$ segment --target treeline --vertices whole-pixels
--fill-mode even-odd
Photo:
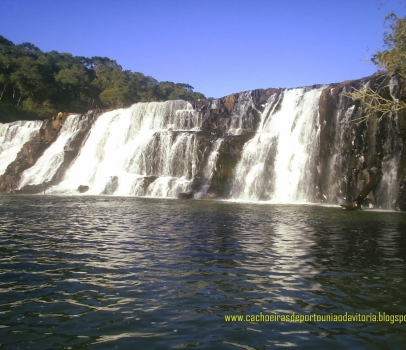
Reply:
[[[125,70],[114,60],[104,57],[94,57],[88,58],[55,51],[43,52],[37,47],[30,43],[15,44],[0,35],[0,122],[5,122],[20,119],[44,118],[52,116],[59,112],[84,112],[90,109],[126,107],[136,102],[160,101],[177,99],[192,100],[204,98],[203,94],[193,91],[193,87],[188,84],[168,82],[159,82],[151,76],[146,76],[142,73]]]

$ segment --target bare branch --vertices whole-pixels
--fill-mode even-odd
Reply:
[[[383,97],[369,87],[364,90],[353,88],[353,92],[344,92],[344,96],[351,98],[354,101],[360,101],[363,108],[363,115],[361,118],[357,118],[352,121],[359,124],[368,120],[372,116],[376,114],[378,118],[377,121],[380,122],[384,117],[397,112],[405,108],[406,108],[406,103],[402,101],[398,100],[390,100]]]

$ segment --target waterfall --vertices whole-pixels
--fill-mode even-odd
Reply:
[[[169,197],[204,199],[208,196],[241,201],[264,201],[272,203],[319,203],[338,204],[353,200],[377,172],[382,172],[382,180],[368,195],[364,204],[389,209],[403,204],[401,195],[404,153],[401,129],[402,122],[395,113],[378,122],[377,115],[360,124],[353,122],[363,116],[362,105],[345,96],[345,92],[354,88],[365,88],[373,83],[369,78],[348,83],[290,89],[266,89],[233,94],[217,100],[199,100],[192,103],[182,100],[162,102],[137,103],[128,108],[110,111],[100,115],[98,110],[81,116],[73,115],[57,120],[63,124],[58,134],[52,123],[20,122],[0,125],[0,175],[10,163],[7,176],[0,177],[0,190],[10,192],[20,189],[22,193],[36,193],[44,187],[48,194],[74,194]],[[21,147],[37,133],[41,126],[41,135],[16,158]],[[392,78],[389,92],[393,99],[397,98],[398,86]],[[49,134],[56,135],[51,140],[41,137]]]
[[[193,197],[196,199],[201,199],[206,197],[211,184],[212,178],[216,170],[216,165],[218,158],[220,154],[220,148],[224,140],[220,138],[213,142],[212,151],[211,151],[206,164],[203,170],[203,182],[199,192]]]
[[[398,168],[399,160],[395,157],[387,161],[384,161],[382,165],[382,170],[383,176],[381,181],[378,186],[377,196],[380,200],[380,207],[384,208],[395,209],[396,205],[396,196],[399,190],[399,187],[397,181],[397,171],[393,170]]]
[[[6,169],[9,164],[16,158],[17,154],[25,143],[33,138],[38,132],[42,124],[42,121],[16,121],[16,122],[4,124],[0,124],[0,175],[2,175]]]
[[[29,168],[22,173],[18,189],[20,189],[27,185],[36,185],[46,183],[52,180],[52,179],[62,164],[64,159],[64,151],[67,143],[73,137],[75,133],[79,131],[81,126],[80,119],[80,115],[69,115],[62,127],[57,139],[48,147],[44,153],[33,166]]]
[[[300,88],[296,89],[285,90],[280,98],[275,94],[267,104],[262,115],[261,124],[254,138],[247,143],[243,150],[241,159],[235,170],[232,186],[231,193],[233,199],[248,200],[265,200],[275,202],[301,202],[310,200],[307,189],[312,182],[312,175],[311,170],[317,146],[318,120],[318,101],[323,88],[311,89]]]
[[[243,122],[247,117],[249,109],[256,109],[251,96],[252,92],[248,91],[249,92],[244,92],[240,93],[239,97],[235,104],[233,113],[231,114],[231,118],[230,125],[228,129],[228,135],[239,135],[245,131],[246,127]]]
[[[219,155],[219,150],[223,141],[223,139],[219,138],[213,144],[213,148],[212,152],[211,152],[206,165],[204,168],[204,173],[203,171],[205,181],[210,181],[212,178],[213,174],[216,169],[216,162]]]
[[[186,191],[197,171],[198,167],[197,149],[198,145],[195,133],[200,129],[202,121],[200,115],[195,111],[190,103],[185,101],[169,101],[165,102],[138,103],[127,109],[121,109],[105,113],[98,118],[93,127],[77,158],[67,171],[63,180],[60,184],[51,190],[55,193],[67,193],[75,191],[80,185],[89,186],[88,194],[142,195],[147,196],[175,197],[177,192]]]

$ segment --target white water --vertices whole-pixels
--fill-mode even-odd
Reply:
[[[399,186],[397,182],[397,169],[399,162],[399,158],[398,160],[396,157],[382,163],[382,178],[378,186],[377,192],[377,196],[383,198],[380,198],[380,208],[396,208],[396,196],[399,190]]]
[[[216,166],[217,161],[220,154],[220,148],[224,140],[221,137],[213,142],[212,149],[207,161],[206,165],[204,166],[203,173],[204,178],[203,179],[203,183],[199,192],[194,195],[194,199],[200,199],[205,198],[207,194],[211,184],[214,173],[217,169]]]
[[[255,137],[246,144],[243,150],[242,157],[236,168],[232,188],[232,198],[242,200],[268,200],[272,202],[285,203],[308,201],[307,190],[311,175],[308,169],[318,145],[317,141],[318,103],[322,88],[309,90],[301,89],[284,90],[282,102],[279,108],[275,110],[275,100],[268,103],[262,115],[261,125]]]
[[[211,181],[213,175],[215,170],[216,170],[216,163],[219,155],[219,151],[221,146],[224,140],[220,138],[213,142],[212,151],[208,159],[207,163],[204,168],[204,172],[203,173],[206,181]]]
[[[127,109],[122,109],[108,112],[100,116],[93,126],[88,137],[77,158],[66,173],[62,182],[56,187],[51,190],[55,193],[75,191],[80,185],[89,186],[88,194],[101,194],[114,188],[114,195],[138,195],[172,197],[182,191],[186,191],[192,179],[196,175],[198,163],[197,154],[197,142],[194,130],[199,130],[201,123],[198,113],[194,111],[190,103],[183,101],[168,101],[157,103],[138,103]]]
[[[234,106],[234,109],[231,118],[230,125],[228,129],[228,135],[239,135],[243,133],[246,129],[243,124],[243,118],[247,116],[249,108],[255,109],[255,105],[252,100],[251,91],[247,91],[249,92],[244,92],[240,93],[239,97]],[[248,130],[251,131],[256,131],[254,130]]]
[[[112,111],[101,115],[94,123],[76,159],[72,162],[63,179],[59,184],[48,189],[46,193],[65,194],[77,194],[79,186],[89,186],[88,194],[96,195],[103,194],[166,197],[176,197],[179,192],[197,191],[195,198],[205,198],[210,189],[213,175],[222,169],[216,169],[221,151],[226,155],[241,138],[227,137],[215,139],[212,132],[209,139],[201,129],[203,121],[210,114],[194,110],[190,103],[183,101],[169,101],[158,103],[138,103],[129,108]],[[334,203],[345,201],[344,195],[348,190],[347,176],[349,164],[358,171],[366,171],[364,167],[368,143],[360,150],[357,144],[370,139],[375,146],[373,133],[377,131],[370,126],[364,130],[360,142],[350,121],[361,115],[362,111],[348,104],[340,94],[335,113],[328,117],[335,118],[330,126],[325,127],[331,137],[321,156],[320,151],[319,99],[323,88],[300,88],[280,91],[269,97],[261,116],[260,125],[254,137],[246,143],[233,175],[230,192],[231,200],[248,202],[295,203],[321,202]],[[34,166],[23,172],[19,187],[46,183],[54,179],[64,161],[65,151],[69,149],[70,142],[81,127],[79,116],[71,116],[66,121],[56,141],[51,144]],[[382,144],[385,156],[382,162],[383,178],[372,194],[378,199],[378,205],[384,208],[394,208],[398,190],[397,170],[402,150],[401,141],[390,135]],[[28,123],[37,123],[36,131],[42,122],[19,122],[11,124],[0,124],[0,160],[5,159],[3,170],[13,160],[27,137],[32,137]],[[253,131],[252,110],[255,106],[252,99],[252,93],[242,93],[234,103],[232,115],[225,116],[226,135],[238,135]],[[385,121],[384,130],[391,130],[391,135],[397,135],[396,115]],[[216,109],[222,101],[213,101],[208,108]],[[13,157],[11,150],[16,144]],[[230,183],[227,178],[227,191]]]
[[[2,124],[0,122],[0,175],[3,174],[9,164],[14,161],[18,153],[26,142],[31,140],[38,132],[42,124],[42,121],[17,121],[17,122]]]
[[[22,173],[18,190],[27,185],[33,185],[45,183],[51,180],[63,162],[64,158],[64,149],[67,143],[80,128],[80,115],[72,115],[68,116],[61,129],[57,139],[48,147],[44,153],[33,166]]]

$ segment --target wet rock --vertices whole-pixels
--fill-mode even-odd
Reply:
[[[401,184],[397,201],[397,208],[402,211],[406,211],[406,176],[401,183]]]
[[[241,157],[242,152],[244,145],[256,134],[253,132],[242,135],[226,136],[220,148],[215,171],[212,178],[211,186],[208,193],[209,194],[215,197],[225,197],[229,196],[230,188],[234,169]]]
[[[48,184],[41,184],[37,185],[28,185],[19,190],[15,190],[14,193],[23,194],[41,194],[41,193],[45,194],[48,187],[49,187]]]
[[[192,181],[190,187],[192,191],[193,192],[198,191],[201,187],[203,184],[203,179],[200,177],[195,177]]]
[[[356,210],[362,209],[358,206],[357,202],[353,202],[349,204],[342,204],[340,205],[343,210],[351,211]]]
[[[106,195],[110,195],[114,194],[114,193],[118,187],[119,183],[119,180],[117,176],[111,176],[109,180],[105,187],[105,188],[102,192],[102,194]]]
[[[194,192],[190,191],[192,192],[181,192],[177,194],[177,198],[180,199],[192,199],[194,196]]]
[[[85,185],[80,185],[77,190],[78,190],[79,193],[84,193],[88,191],[89,190],[89,186]]]

